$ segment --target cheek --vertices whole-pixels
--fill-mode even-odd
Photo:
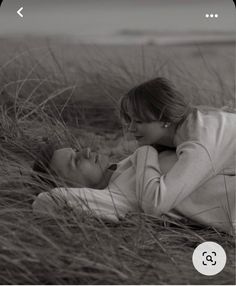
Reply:
[[[159,127],[151,126],[147,128],[146,128],[144,135],[147,141],[148,139],[149,143],[156,143],[161,139],[162,135],[162,131]]]
[[[160,133],[159,129],[151,126],[148,128],[146,128],[145,132],[147,136],[147,137],[152,138],[159,138]]]
[[[71,179],[84,187],[87,187],[88,186],[88,182],[85,175],[81,172],[77,170],[78,171],[74,172],[71,176]]]

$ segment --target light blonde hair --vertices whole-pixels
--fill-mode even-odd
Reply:
[[[159,121],[175,123],[179,123],[184,120],[187,115],[191,110],[191,106],[189,100],[181,93],[166,79],[161,77],[158,77],[143,83],[133,88],[126,94],[121,98],[120,103],[120,114],[121,118],[127,122],[130,120],[131,114],[139,119],[144,122]]]

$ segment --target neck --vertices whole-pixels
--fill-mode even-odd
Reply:
[[[102,189],[106,188],[109,184],[111,177],[114,171],[115,170],[107,169],[106,169],[104,173],[104,175],[101,181],[98,185],[98,186],[95,187],[98,189]]]
[[[159,144],[164,146],[171,147],[176,147],[174,143],[174,139],[177,127],[177,124],[173,124],[168,128],[168,132],[165,137],[162,138],[161,142],[159,142]]]

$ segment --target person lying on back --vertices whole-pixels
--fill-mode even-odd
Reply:
[[[116,164],[110,162],[107,156],[93,152],[88,148],[77,151],[71,148],[63,148],[55,150],[51,149],[51,154],[43,164],[43,167],[38,160],[34,165],[34,171],[42,178],[52,183],[54,188],[49,192],[44,192],[38,195],[33,205],[33,211],[47,213],[52,212],[60,212],[66,206],[75,211],[85,211],[95,216],[116,222],[130,212],[136,213],[140,211],[152,216],[157,217],[166,214],[178,218],[186,217],[205,225],[216,227],[220,230],[232,233],[235,231],[235,177],[229,176],[218,175],[197,188],[196,190],[186,197],[177,205],[166,212],[165,205],[161,206],[161,202],[166,200],[169,195],[171,200],[173,200],[170,193],[163,191],[158,198],[146,197],[149,193],[151,197],[153,193],[148,191],[152,189],[157,185],[162,183],[162,179],[177,161],[176,153],[172,151],[164,151],[159,153],[151,146],[141,146],[134,153]],[[158,200],[160,208],[156,209],[150,201]],[[217,189],[225,189],[225,181],[226,179],[227,189],[224,196],[222,191],[217,192]]]

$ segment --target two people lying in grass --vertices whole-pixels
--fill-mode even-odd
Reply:
[[[163,184],[163,180],[165,176],[177,162],[177,157],[174,151],[165,151],[158,153],[156,149],[151,146],[141,146],[133,154],[116,164],[109,162],[108,157],[104,155],[93,152],[88,148],[77,151],[71,148],[62,148],[54,151],[50,148],[46,151],[44,159],[35,162],[34,169],[41,176],[42,180],[50,181],[54,188],[49,192],[44,192],[38,195],[33,205],[34,212],[51,213],[60,213],[64,209],[81,212],[82,210],[90,215],[116,222],[130,212],[136,213],[140,211],[153,216],[161,216],[163,213],[176,218],[186,217],[202,224],[215,227],[223,231],[231,233],[233,230],[233,225],[230,219],[235,209],[235,205],[232,197],[235,193],[235,177],[231,176],[218,175],[209,180],[179,202],[175,193],[169,193]],[[160,184],[162,187],[158,198],[155,191]],[[59,184],[62,187],[54,187]],[[174,203],[170,205],[169,201]]]
[[[150,215],[159,216],[170,212],[183,215],[207,225],[212,226],[231,233],[235,230],[235,167],[236,115],[235,111],[224,110],[203,106],[191,106],[183,95],[176,90],[166,79],[156,78],[131,89],[121,100],[120,110],[121,116],[128,131],[134,135],[140,147],[129,157],[117,164],[117,168],[110,176],[109,169],[103,174],[104,179],[96,187],[91,184],[84,185],[90,188],[83,191],[74,191],[78,195],[87,199],[87,195],[92,194],[87,202],[91,202],[94,197],[91,210],[100,212],[99,208],[118,201],[113,196],[119,198],[122,207],[113,207],[112,217],[119,217],[119,210],[130,210],[135,211],[140,210]],[[55,159],[56,154],[60,154],[71,151],[61,149],[55,152],[50,165],[55,172],[63,176],[65,175],[58,167],[59,162],[68,162],[60,157]],[[39,205],[45,194],[39,196],[34,205],[35,210]],[[77,165],[73,164],[75,168],[78,172],[73,175],[73,180],[83,172],[77,170]],[[173,148],[175,152],[157,152],[166,148]],[[66,198],[73,193],[64,191],[60,194]],[[91,188],[101,188],[102,191],[91,191]],[[74,172],[67,170],[69,177]],[[57,188],[52,193],[60,193]],[[53,160],[57,160],[56,169]],[[106,198],[102,201],[103,194]]]

